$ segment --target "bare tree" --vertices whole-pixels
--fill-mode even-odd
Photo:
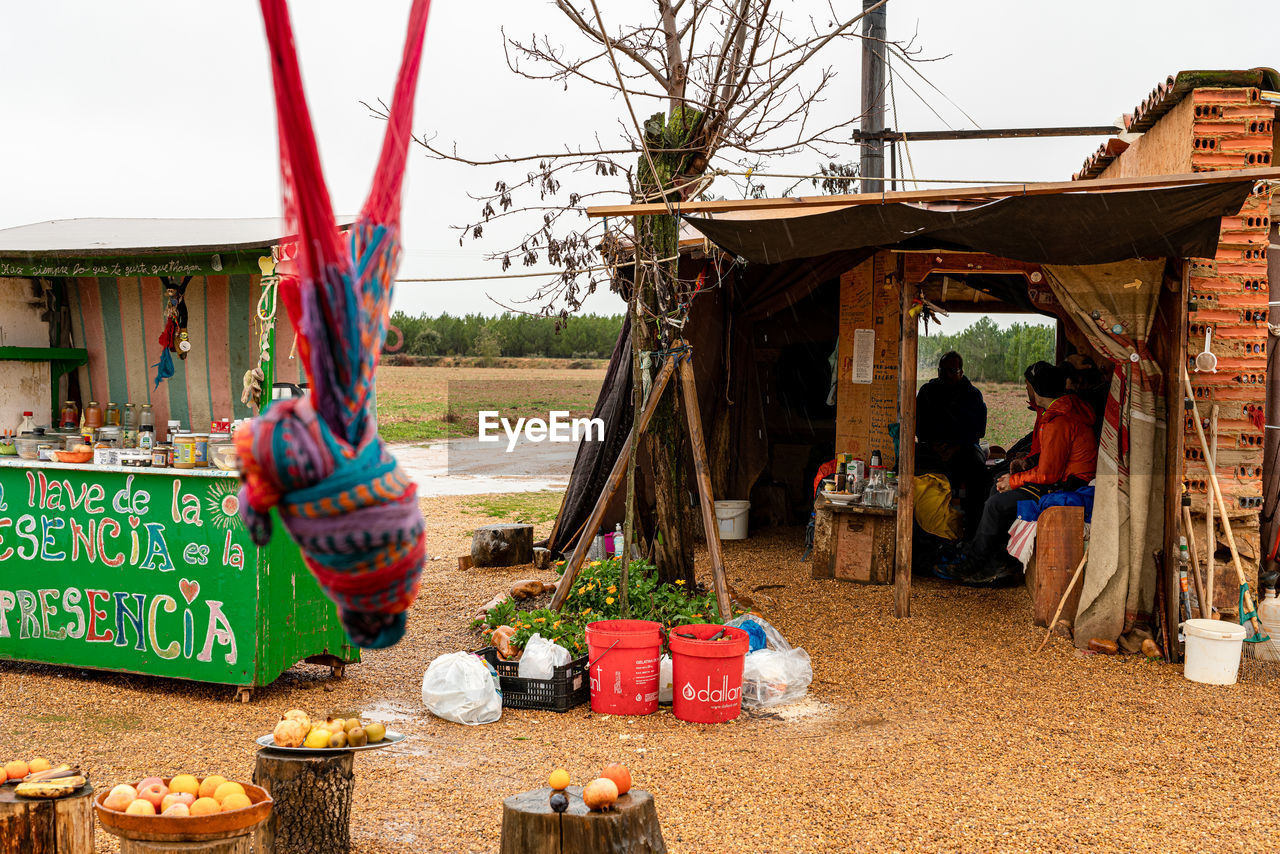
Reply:
[[[426,135],[415,140],[434,158],[478,166],[525,168],[524,174],[497,180],[492,191],[472,196],[481,206],[477,219],[461,227],[460,241],[484,238],[486,226],[512,219],[522,224],[520,240],[489,254],[506,270],[518,262],[529,267],[546,261],[560,269],[558,277],[529,298],[542,313],[566,319],[596,287],[609,283],[630,300],[635,354],[666,350],[678,339],[693,287],[677,277],[679,226],[676,208],[683,201],[705,196],[717,177],[746,176],[738,191],[758,196],[764,189],[750,177],[772,158],[809,150],[825,161],[847,159],[854,144],[848,130],[861,119],[852,111],[833,122],[812,122],[837,71],[819,62],[833,45],[860,39],[854,25],[865,15],[829,0],[817,15],[794,17],[796,3],[770,0],[652,0],[651,10],[623,23],[604,21],[597,0],[554,0],[579,46],[575,53],[542,34],[524,40],[503,36],[507,63],[513,74],[565,85],[578,81],[620,94],[627,112],[618,118],[614,142],[607,142],[598,130],[594,139],[543,153],[471,157]],[[645,439],[654,466],[657,515],[656,561],[663,579],[692,581],[692,549],[684,512],[685,478],[680,459],[676,395],[668,392]],[[635,222],[582,225],[584,207],[621,193],[635,201],[666,202],[671,215],[639,217]],[[913,46],[887,42],[880,47],[911,61]],[[613,274],[623,257],[629,270]]]

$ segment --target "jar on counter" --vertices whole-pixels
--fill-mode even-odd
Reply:
[[[59,429],[75,431],[79,429],[80,423],[80,413],[79,408],[75,401],[69,400],[64,403],[59,419]]]
[[[121,414],[119,406],[113,402],[108,402],[106,409],[104,412],[104,418],[103,422],[104,426],[121,426]]]
[[[192,437],[195,443],[194,456],[194,463],[196,468],[207,468],[209,464],[208,450],[209,450],[209,434],[193,434]]]
[[[196,444],[195,437],[189,433],[173,437],[173,458],[172,467],[180,469],[192,469],[196,467],[195,457],[196,451]]]
[[[152,462],[152,467],[169,467],[171,463],[172,446],[166,445],[156,445],[151,448]]]
[[[97,444],[103,446],[118,449],[123,447],[123,430],[118,426],[103,426],[97,430]]]
[[[181,422],[177,420],[169,420],[167,423],[167,428],[163,438],[165,443],[169,444],[173,444],[176,438],[181,433]]]
[[[103,426],[104,422],[103,412],[99,404],[95,401],[90,401],[84,410],[84,426],[87,431],[93,431]]]

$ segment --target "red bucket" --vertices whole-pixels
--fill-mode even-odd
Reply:
[[[672,629],[669,638],[673,672],[673,713],[679,719],[690,722],[715,723],[732,720],[740,714],[742,679],[745,657],[749,648],[749,636],[742,629],[711,624],[682,625]],[[724,634],[720,640],[707,640],[722,630]]]
[[[661,645],[661,626],[658,622],[635,620],[607,620],[587,624],[585,633],[588,647],[591,707],[592,712],[615,715],[642,715],[654,713],[658,708],[659,668]]]

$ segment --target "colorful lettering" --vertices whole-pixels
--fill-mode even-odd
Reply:
[[[49,604],[48,598],[51,594],[60,597],[61,593],[56,589],[40,589],[37,594],[39,599],[43,632],[44,639],[59,640],[65,639],[67,632],[65,626],[55,632],[49,628],[49,617],[56,614],[58,610],[57,606]]]
[[[148,536],[147,553],[141,566],[144,569],[157,569],[162,572],[174,571],[175,567],[170,557],[167,544],[163,535],[163,525],[159,523],[145,523]]]
[[[97,627],[97,619],[104,619],[109,616],[107,612],[97,610],[95,603],[96,599],[110,600],[110,594],[103,590],[86,590],[89,617],[86,642],[112,642],[114,638],[114,632],[108,628],[105,633],[99,634]]]
[[[7,638],[11,637],[8,621],[8,614],[16,606],[16,600],[14,594],[7,590],[0,590],[0,638]]]
[[[18,590],[17,597],[20,614],[20,628],[19,639],[25,639],[36,638],[40,637],[40,623],[36,614],[37,602],[35,595],[29,591]]]
[[[23,547],[19,547],[17,551],[18,557],[23,560],[33,560],[38,553],[40,544],[39,539],[35,533],[37,526],[37,521],[33,515],[28,514],[19,518],[14,527],[19,537],[30,542],[31,549],[29,553],[25,553]]]
[[[0,562],[6,561],[12,556],[14,551],[12,547],[8,547],[2,552],[0,552]],[[0,528],[9,527],[12,525],[12,519],[6,518],[0,518]],[[0,545],[3,545],[3,536],[0,536]]]
[[[161,658],[166,660],[176,658],[180,653],[181,645],[176,639],[162,649],[158,644],[156,626],[159,606],[163,604],[166,613],[173,613],[176,609],[176,602],[173,597],[163,594],[159,594],[152,598],[148,612],[148,638],[151,649]]]
[[[104,518],[99,522],[97,536],[97,547],[103,563],[110,567],[120,567],[124,561],[124,554],[120,553],[114,558],[108,558],[106,551],[104,538],[108,525],[114,529],[112,537],[118,537],[121,531],[119,523],[110,518]]]
[[[224,545],[224,552],[222,562],[224,566],[232,567],[241,570],[244,568],[244,552],[242,547],[232,541],[232,532],[228,529],[225,534]]]
[[[221,645],[229,647],[229,651],[224,655],[225,660],[228,665],[234,665],[237,660],[237,650],[234,634],[222,610],[222,602],[213,600],[206,600],[206,604],[209,608],[209,617],[205,644],[200,654],[196,657],[199,661],[210,662],[212,658],[212,648],[215,640]]]
[[[116,603],[116,632],[115,645],[121,647],[128,645],[125,629],[125,620],[133,627],[136,640],[133,648],[139,651],[146,651],[146,643],[143,616],[146,598],[144,594],[139,593],[131,595],[125,592],[115,592],[114,596]],[[129,610],[126,601],[131,598],[137,603],[136,613]]]
[[[67,636],[73,639],[80,639],[84,637],[86,627],[83,610],[78,604],[82,598],[81,590],[70,586],[63,592],[63,610],[70,614],[75,614],[75,623],[69,623],[66,629]]]
[[[56,517],[42,516],[41,559],[51,561],[61,561],[66,559],[65,551],[53,551],[55,544],[55,539],[52,531],[61,530],[66,527],[66,520]]]

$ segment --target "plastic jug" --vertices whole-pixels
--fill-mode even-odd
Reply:
[[[1258,617],[1266,633],[1271,636],[1273,643],[1264,643],[1255,645],[1255,655],[1262,660],[1280,660],[1280,654],[1275,650],[1280,644],[1280,601],[1274,587],[1267,587],[1264,597],[1257,607]]]

